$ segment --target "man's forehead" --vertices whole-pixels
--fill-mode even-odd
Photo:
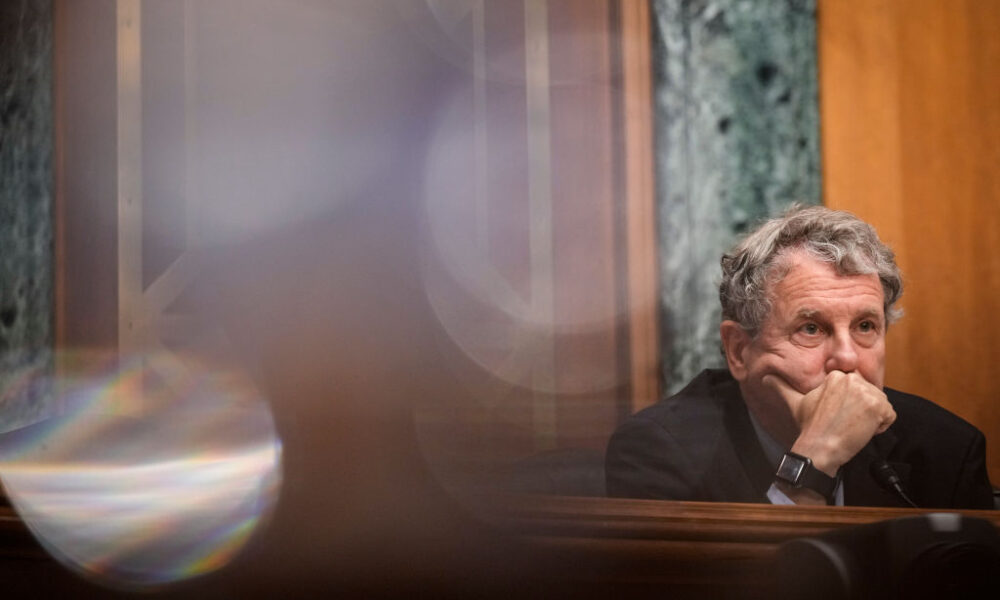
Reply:
[[[772,292],[786,294],[797,291],[803,293],[854,287],[869,288],[872,293],[883,294],[881,283],[876,273],[852,274],[839,273],[833,264],[815,258],[801,250],[790,253],[784,258],[779,277],[770,286]]]
[[[837,273],[832,264],[820,261],[801,252],[797,252],[787,258],[786,268],[782,277],[771,285],[770,294],[772,301],[797,314],[810,311],[817,312],[828,311],[832,308],[850,308],[855,312],[870,312],[881,315],[883,309],[884,291],[877,275],[873,273],[869,274],[850,275]]]
[[[856,318],[865,318],[882,319],[884,311],[883,307],[879,305],[863,306],[854,307],[852,316]],[[795,310],[793,317],[801,319],[817,319],[825,317],[829,311],[827,308],[817,308],[810,306],[803,306]]]

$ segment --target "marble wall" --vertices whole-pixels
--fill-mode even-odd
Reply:
[[[820,179],[815,0],[653,0],[654,69],[659,225],[663,374],[667,392],[676,392],[703,368],[724,365],[718,342],[720,256],[740,235],[763,217],[779,213],[792,202],[811,204],[820,202]]]
[[[0,432],[35,421],[45,414],[49,403],[47,377],[52,371],[53,260],[52,91],[52,0],[6,0],[0,4]]]

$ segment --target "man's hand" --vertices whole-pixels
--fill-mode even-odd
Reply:
[[[799,435],[790,451],[812,458],[815,467],[833,477],[838,469],[864,447],[874,435],[884,432],[894,422],[896,415],[883,392],[855,372],[831,371],[820,386],[803,395],[790,386],[786,381],[775,375],[767,376],[762,380],[784,399],[799,426]]]

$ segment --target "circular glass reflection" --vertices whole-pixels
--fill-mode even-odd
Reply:
[[[165,354],[140,356],[119,367],[99,369],[57,382],[54,387],[65,413],[0,436],[0,476],[11,503],[40,543],[60,562],[89,578],[112,587],[130,589],[156,587],[208,573],[230,563],[272,511],[281,485],[281,447],[269,407],[245,376],[234,370]]]

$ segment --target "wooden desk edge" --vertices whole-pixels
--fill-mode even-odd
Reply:
[[[836,529],[897,518],[944,512],[984,519],[1000,528],[1000,511],[863,507],[814,507],[727,503],[684,502],[612,498],[569,497],[529,495],[496,495],[470,499],[467,505],[485,521],[515,534],[575,537],[678,540],[725,543],[779,544],[784,541]]]

